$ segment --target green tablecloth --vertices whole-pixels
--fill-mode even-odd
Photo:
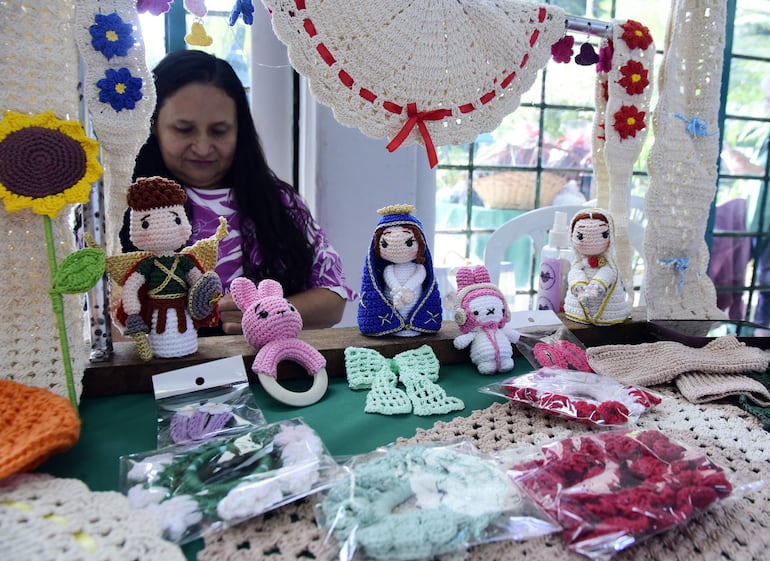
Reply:
[[[367,391],[351,391],[344,379],[331,378],[327,393],[319,403],[303,408],[295,408],[281,404],[265,393],[259,385],[253,385],[254,396],[269,423],[300,416],[317,431],[332,454],[342,456],[367,452],[394,441],[400,436],[411,437],[418,428],[430,428],[438,421],[447,421],[458,416],[468,416],[474,410],[485,408],[502,398],[479,392],[477,388],[494,381],[532,370],[523,357],[517,357],[515,370],[511,373],[482,377],[471,363],[441,367],[439,383],[450,396],[460,397],[465,402],[465,410],[453,414],[422,417],[411,414],[392,416],[365,413],[364,408]],[[117,490],[119,482],[119,456],[156,449],[156,410],[154,398],[151,394],[133,394],[112,397],[83,399],[80,405],[82,427],[80,441],[69,451],[54,457],[41,466],[38,470],[55,476],[81,479],[94,491]],[[202,546],[202,540],[197,540],[183,548],[189,559],[195,559],[195,554]]]

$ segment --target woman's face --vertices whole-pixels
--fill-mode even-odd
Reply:
[[[166,166],[183,185],[204,189],[227,187],[222,182],[233,162],[236,147],[237,131],[237,119],[235,103],[224,91],[210,84],[188,84],[168,97],[159,109],[155,129],[162,157]]]

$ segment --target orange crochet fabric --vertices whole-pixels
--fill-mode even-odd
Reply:
[[[77,413],[67,399],[43,388],[32,387],[9,380],[0,380],[0,431],[4,437],[0,441],[0,479],[18,472],[32,470],[53,455],[68,450],[76,443],[80,435],[81,424]]]

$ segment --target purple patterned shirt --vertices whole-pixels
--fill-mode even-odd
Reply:
[[[227,220],[228,234],[220,243],[216,271],[220,277],[227,293],[233,279],[243,275],[240,222],[231,195],[231,190],[226,188],[214,189],[201,189],[185,187],[188,198],[188,206],[192,228],[190,243],[213,236],[219,224],[219,216],[223,217]],[[318,224],[312,218],[307,230],[307,236],[315,250],[311,282],[311,287],[322,287],[331,290],[347,300],[354,300],[357,294],[348,287],[342,267],[341,259]],[[261,259],[256,249],[250,257],[257,264]],[[298,198],[298,203],[304,207],[304,202]],[[287,205],[289,200],[283,200]]]

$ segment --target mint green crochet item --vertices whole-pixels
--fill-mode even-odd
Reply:
[[[486,531],[505,511],[506,515],[521,507],[523,500],[506,476],[505,471],[486,459],[450,446],[416,445],[389,449],[375,454],[354,458],[350,477],[329,490],[320,506],[324,519],[333,525],[330,529],[342,548],[352,552],[362,548],[365,557],[381,561],[400,561],[423,558],[459,551],[490,538]]]
[[[397,387],[398,380],[396,374],[389,368],[382,368],[377,375],[373,382],[371,391],[367,394],[364,412],[369,413],[378,413],[387,415],[391,415],[408,413],[412,411],[412,404],[409,398],[405,392]]]
[[[351,389],[371,389],[366,400],[365,412],[390,415],[407,413],[411,411],[420,416],[443,414],[464,409],[464,402],[458,398],[447,396],[445,391],[434,382],[438,381],[440,365],[430,345],[423,345],[419,348],[398,353],[393,359],[387,359],[372,349],[353,347],[346,348],[344,353],[348,383]],[[397,380],[405,386],[405,392],[397,387]]]

